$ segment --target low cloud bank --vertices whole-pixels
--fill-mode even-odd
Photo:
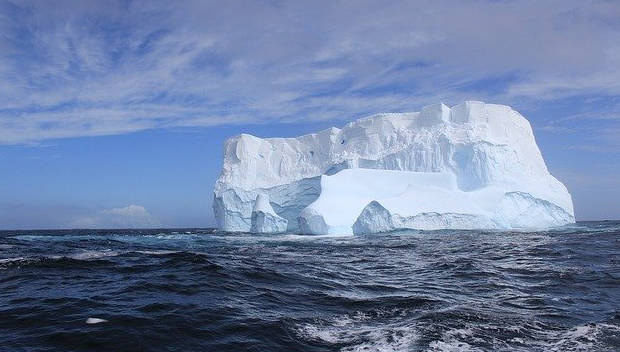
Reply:
[[[125,207],[108,209],[103,210],[92,216],[83,217],[73,222],[71,227],[80,228],[150,228],[162,226],[161,223],[152,216],[143,206],[137,205],[130,205]]]

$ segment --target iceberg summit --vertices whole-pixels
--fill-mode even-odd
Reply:
[[[376,233],[399,229],[514,229],[555,227],[575,222],[571,197],[564,185],[549,173],[535,140],[530,124],[523,116],[508,106],[469,101],[450,108],[443,104],[427,106],[421,112],[379,114],[348,123],[342,129],[334,128],[294,138],[259,138],[245,133],[226,140],[222,172],[215,185],[213,207],[218,226],[220,230],[262,233],[290,232],[308,234],[359,234]]]

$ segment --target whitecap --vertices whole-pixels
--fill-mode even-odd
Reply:
[[[107,257],[111,257],[118,256],[119,252],[108,249],[103,250],[87,250],[72,254],[67,256],[69,258],[79,260],[89,260],[102,258]]]
[[[472,328],[460,328],[458,329],[451,329],[444,332],[440,340],[432,341],[429,345],[426,351],[431,352],[464,352],[483,351],[472,346],[463,340],[474,335]]]
[[[86,319],[86,324],[96,324],[109,322],[107,320],[99,318],[92,317],[88,317],[90,318]]]
[[[141,251],[136,251],[136,253],[144,254],[149,255],[164,255],[171,254],[180,253],[180,251],[170,250],[145,250]]]
[[[400,319],[393,322],[376,322],[376,316],[363,312],[357,312],[351,315],[335,316],[329,319],[298,325],[296,331],[299,336],[307,340],[321,342],[334,345],[346,345],[340,350],[346,352],[369,351],[409,351],[418,338],[418,334],[415,328],[410,323]]]
[[[561,351],[582,352],[594,350],[599,348],[600,338],[607,333],[612,332],[617,335],[620,331],[620,326],[612,324],[600,323],[592,323],[584,325],[576,326],[566,331],[560,332],[548,332],[542,341],[533,341],[532,345],[543,347],[546,351]]]
[[[432,352],[466,352],[483,351],[473,347],[465,342],[453,339],[446,341],[434,341],[429,344],[429,348],[425,351]]]
[[[25,257],[14,257],[12,258],[1,258],[0,260],[0,264],[10,263],[20,261],[22,261],[26,259]]]

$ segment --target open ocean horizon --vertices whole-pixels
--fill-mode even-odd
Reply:
[[[2,351],[443,351],[619,351],[620,343],[620,221],[583,222],[556,229],[532,232],[472,231],[397,231],[378,235],[350,236],[257,235],[219,232],[212,229],[103,230],[28,230],[0,231],[0,339]]]

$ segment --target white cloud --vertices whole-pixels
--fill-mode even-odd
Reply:
[[[143,207],[138,205],[130,205],[126,207],[107,209],[99,212],[93,216],[82,217],[74,221],[71,225],[71,227],[78,228],[152,228],[161,226],[161,223],[152,217],[150,213]]]
[[[207,126],[236,123],[349,118],[376,112],[414,110],[426,103],[441,100],[452,103],[471,98],[512,104],[526,99],[541,101],[582,94],[619,95],[620,91],[620,44],[618,38],[620,7],[615,1],[556,0],[543,2],[527,1],[406,1],[227,2],[189,1],[179,2],[17,1],[0,3],[0,127],[0,143],[20,143],[55,138],[127,133],[139,130],[180,126]],[[478,83],[485,80],[497,80],[497,87]]]

